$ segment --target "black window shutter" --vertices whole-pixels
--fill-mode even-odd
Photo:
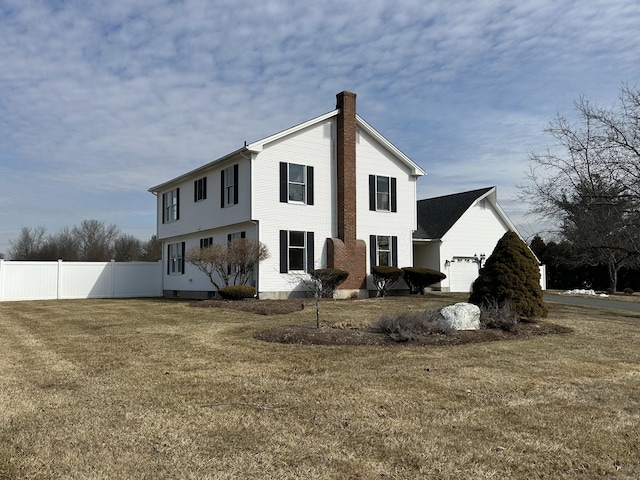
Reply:
[[[164,224],[166,220],[166,193],[162,195],[162,223]]]
[[[376,235],[370,235],[370,261],[371,271],[373,271],[373,267],[376,266],[377,262],[377,239]]]
[[[369,175],[369,208],[372,212],[376,210],[376,194],[375,189],[376,179],[374,175]]]
[[[167,245],[167,274],[168,276],[171,272],[171,246],[169,245]]]
[[[225,173],[224,168],[221,172],[221,186],[220,207],[224,209],[225,203]]]
[[[199,244],[200,242],[200,249],[204,248],[204,239],[200,239]]]
[[[280,162],[280,203],[288,203],[288,164],[284,162]]]
[[[288,231],[284,230],[280,230],[280,273],[288,273]]]
[[[314,232],[307,232],[306,236],[307,264],[307,272],[309,273],[313,272],[315,266],[314,263]]]
[[[391,239],[392,259],[392,266],[397,267],[398,267],[398,257],[397,240],[397,236],[392,236]]]
[[[241,231],[240,236],[242,239],[246,238],[246,231]]]
[[[203,180],[203,199],[206,199],[207,197],[207,177],[204,177]]]
[[[180,216],[180,188],[177,188],[176,191],[176,220],[179,220]]]
[[[397,212],[397,204],[396,197],[397,183],[396,178],[391,177],[391,211],[393,212]]]
[[[194,202],[197,202],[198,198],[198,180],[195,180],[194,183]]]
[[[310,166],[306,166],[307,174],[307,205],[314,205],[314,167]]]
[[[182,259],[181,272],[179,273],[184,274],[185,272],[185,262],[186,264],[185,255],[185,246],[186,246],[185,242],[182,242],[181,245],[181,252],[182,250],[181,257]]]
[[[234,168],[234,204],[238,204],[238,193],[239,187],[238,168],[238,164],[235,164],[233,168]]]
[[[231,264],[227,263],[227,274],[231,274],[231,273],[232,267],[231,269]],[[227,238],[228,244],[229,245],[232,239],[232,234],[228,234]]]

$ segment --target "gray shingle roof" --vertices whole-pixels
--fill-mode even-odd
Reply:
[[[433,198],[421,200],[417,202],[417,222],[418,226],[417,230],[413,235],[413,239],[441,239],[446,233],[459,219],[476,200],[496,187],[488,187],[480,189]]]

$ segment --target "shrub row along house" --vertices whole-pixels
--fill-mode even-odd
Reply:
[[[337,104],[334,110],[271,136],[249,144],[210,163],[150,189],[157,197],[157,237],[163,241],[164,291],[166,296],[210,297],[213,293],[211,283],[199,270],[185,261],[187,250],[244,238],[261,242],[269,248],[270,256],[258,265],[250,281],[262,298],[286,298],[305,287],[299,276],[318,268],[335,268],[349,271],[349,277],[340,287],[339,295],[367,297],[374,288],[370,278],[371,267],[376,265],[413,266],[415,257],[423,266],[447,272],[454,257],[445,262],[446,252],[434,253],[433,246],[445,244],[425,226],[418,227],[418,220],[428,218],[417,213],[421,204],[416,201],[416,181],[426,172],[356,114],[356,94],[346,91],[337,94]],[[493,238],[493,246],[503,233],[514,227],[507,221],[502,232]],[[495,200],[495,189],[489,189],[483,196]],[[442,287],[451,290],[451,284]]]

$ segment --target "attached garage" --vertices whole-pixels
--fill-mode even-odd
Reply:
[[[489,257],[499,239],[508,231],[518,232],[497,202],[497,194],[495,186],[476,190],[417,201],[417,229],[413,235],[414,266],[430,268],[444,273],[448,277],[432,288],[453,292],[470,292],[473,284],[485,259]],[[545,282],[544,277],[540,280],[544,288]]]
[[[449,265],[449,270],[448,274],[449,278],[449,290],[452,292],[470,292],[473,283],[478,276],[479,272],[478,263],[472,259],[468,258],[454,258]]]

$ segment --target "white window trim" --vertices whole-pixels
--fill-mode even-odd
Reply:
[[[302,269],[293,269],[289,268],[289,272],[303,273],[307,271],[307,232],[294,230],[292,231],[288,231],[288,248],[287,252],[288,258],[288,264],[290,268],[291,262],[291,249],[302,250],[302,260],[303,262]],[[301,233],[303,238],[303,246],[291,246],[291,233]]]
[[[169,275],[182,275],[184,267],[184,260],[182,257],[182,243],[174,243],[169,245],[170,250],[170,254],[168,260],[170,264],[169,269]]]
[[[387,176],[377,175],[375,177],[375,199],[376,211],[387,212],[391,212],[391,177]],[[384,178],[387,182],[387,193],[379,193],[378,188],[378,179],[382,179]],[[386,194],[387,198],[387,208],[381,208],[378,196],[380,194]]]
[[[163,196],[163,211],[164,219],[165,223],[169,223],[177,221],[178,211],[178,203],[179,199],[178,194],[178,189],[177,188],[165,193]]]
[[[235,200],[235,191],[237,183],[234,173],[235,166],[231,166],[224,169],[224,208],[229,207],[235,205],[234,198]],[[229,176],[233,176],[233,183],[229,183]]]
[[[384,265],[380,261],[380,252],[387,252],[387,262],[384,266],[392,266],[393,261],[392,256],[392,236],[388,235],[376,235],[376,255],[377,265]],[[384,250],[380,249],[379,244],[379,239],[387,237],[388,243],[388,249]]]
[[[288,203],[306,205],[307,201],[307,166],[302,164],[288,163],[287,166],[287,185]],[[302,174],[303,178],[302,182],[295,182],[291,180],[290,170],[291,166],[302,167]],[[291,184],[298,185],[302,185],[303,200],[291,200]]]

